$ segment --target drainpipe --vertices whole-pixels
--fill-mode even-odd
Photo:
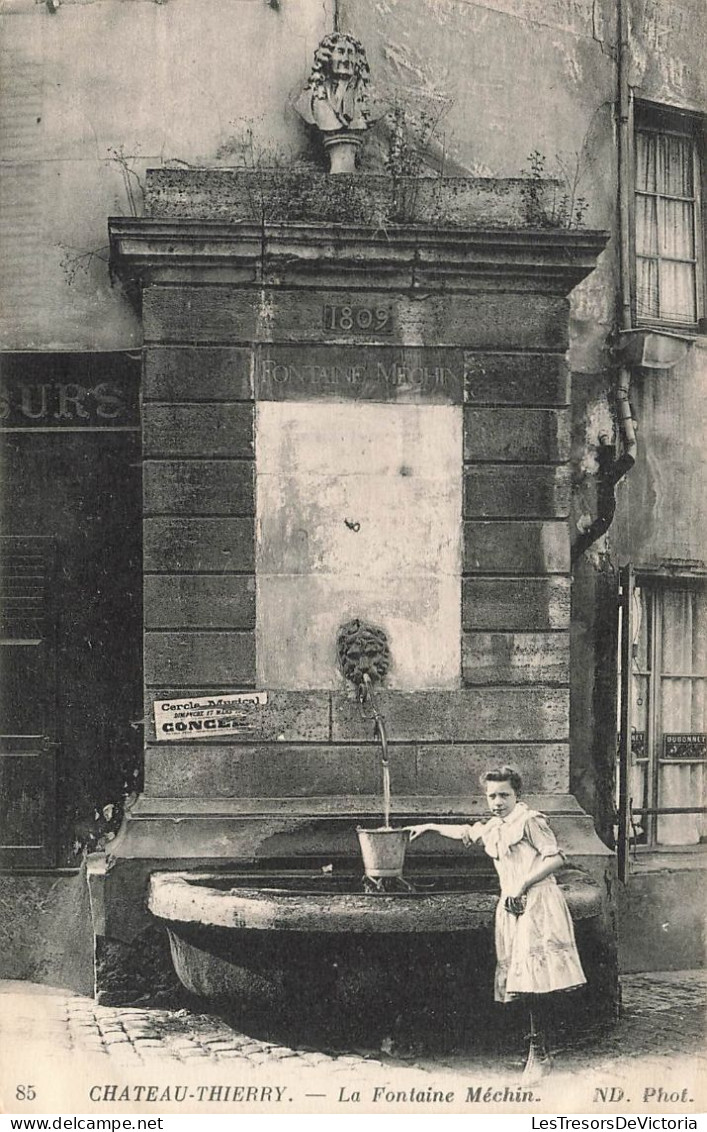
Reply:
[[[631,287],[630,212],[632,125],[632,100],[629,85],[628,66],[629,30],[628,7],[629,0],[617,0],[618,51],[617,68],[618,102],[618,225],[620,276],[620,326],[623,331],[632,330]],[[622,452],[618,459],[613,459],[613,448],[610,438],[604,435],[600,437],[598,485],[598,515],[582,532],[572,548],[572,562],[578,560],[581,555],[608,530],[613,520],[616,508],[615,486],[635,464],[637,449],[636,429],[630,403],[631,370],[623,362],[619,372],[616,393],[618,425],[621,440]]]
[[[629,41],[628,0],[617,0],[618,40],[617,80],[618,84],[618,190],[620,257],[621,330],[632,329],[631,290],[630,223],[631,157],[632,137],[632,100],[629,86],[628,59]]]
[[[617,0],[619,33],[618,40],[618,75],[619,111],[618,134],[618,175],[621,310],[621,330],[632,330],[630,228],[631,222],[630,197],[632,185],[631,168],[631,158],[633,142],[633,117],[632,96],[629,86],[629,27],[628,0]],[[618,423],[624,451],[613,470],[617,473],[614,485],[634,466],[637,450],[636,432],[629,399],[631,372],[626,364],[622,364],[618,379],[617,392]]]
[[[573,546],[571,555],[573,563],[610,528],[616,509],[615,487],[618,483],[634,465],[637,444],[629,399],[630,370],[622,366],[617,391],[619,425],[622,435],[622,455],[614,460],[614,448],[610,437],[605,434],[599,437],[597,508],[597,516],[580,534]]]

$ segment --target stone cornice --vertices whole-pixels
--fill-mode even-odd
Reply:
[[[195,860],[222,859],[285,857],[322,853],[349,855],[355,844],[355,824],[368,821],[378,826],[381,816],[381,797],[365,795],[335,795],[315,797],[225,798],[155,798],[142,795],[126,815],[126,822],[109,849],[111,858],[191,859]],[[583,811],[572,794],[551,795],[530,795],[525,799],[531,807],[547,814],[569,856],[613,857],[596,835],[592,818]],[[404,824],[419,820],[464,821],[488,816],[485,799],[478,795],[457,797],[408,795],[393,797],[391,814],[396,823]],[[455,854],[459,846],[445,846],[443,852]]]
[[[109,220],[112,272],[131,288],[154,284],[220,283],[244,286],[354,288],[425,293],[517,290],[566,295],[591,272],[609,237],[606,232],[481,228],[466,229],[411,225],[381,229],[351,225],[274,223],[264,225],[214,220],[116,217]]]

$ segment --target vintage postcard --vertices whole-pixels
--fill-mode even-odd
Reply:
[[[707,363],[707,31],[702,0],[7,0],[1,7],[0,250],[0,1110],[6,1115],[161,1120],[175,1114],[521,1114],[539,1128],[693,1129],[704,1110],[707,567],[704,452]]]

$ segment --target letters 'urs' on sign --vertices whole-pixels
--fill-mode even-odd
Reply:
[[[258,709],[266,705],[268,700],[268,693],[255,691],[203,697],[186,696],[177,700],[158,700],[154,702],[155,736],[158,741],[167,741],[217,738],[222,740],[235,732],[249,734],[258,728]]]
[[[23,381],[5,379],[0,381],[0,431],[64,429],[95,429],[117,427],[139,427],[137,388],[108,381],[100,381],[90,386],[75,382],[39,381],[29,378]]]

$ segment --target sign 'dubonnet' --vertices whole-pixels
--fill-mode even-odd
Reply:
[[[267,692],[252,691],[206,697],[186,697],[176,700],[159,700],[154,702],[155,736],[158,741],[203,738],[223,738],[230,732],[250,732],[256,728],[257,709],[267,704]]]

